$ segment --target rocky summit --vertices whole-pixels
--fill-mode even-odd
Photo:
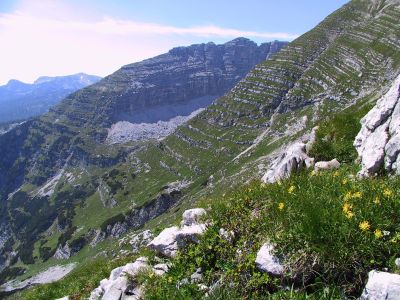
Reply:
[[[53,265],[81,262],[63,281],[63,289],[52,285],[25,292],[30,298],[40,295],[74,296],[102,299],[136,298],[163,299],[217,297],[224,299],[271,297],[291,299],[295,290],[300,296],[332,299],[362,297],[372,299],[377,295],[397,296],[399,246],[399,195],[397,125],[400,64],[400,2],[396,0],[353,0],[329,16],[314,28],[287,45],[277,42],[259,45],[241,38],[223,45],[205,44],[176,48],[163,55],[124,67],[96,84],[71,94],[47,114],[19,125],[0,136],[0,229],[2,281],[18,277],[23,283],[33,266],[42,271]],[[139,264],[147,270],[139,273]],[[85,287],[77,291],[77,282]]]

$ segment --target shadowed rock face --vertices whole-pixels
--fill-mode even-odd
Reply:
[[[207,100],[198,107],[196,103],[192,104],[194,108],[189,113],[194,110],[208,105],[217,97],[225,93],[257,64],[264,60],[269,56],[277,51],[287,43],[281,42],[266,43],[259,46],[248,39],[239,38],[222,45],[211,43],[174,48],[167,53],[145,61],[125,66],[115,74],[126,78],[126,89],[122,96],[113,108],[113,120],[125,120],[133,122],[165,121],[180,114],[179,109],[175,115],[168,114],[168,108],[163,106],[174,104],[181,104],[200,97],[209,96]],[[145,118],[146,110],[155,106],[161,106],[158,111],[166,111],[165,115],[159,115],[157,120],[153,120],[151,117]],[[183,111],[184,115],[188,114],[188,111]]]
[[[206,107],[214,100],[228,91],[256,65],[278,51],[288,43],[279,41],[259,45],[245,38],[238,38],[222,45],[212,43],[191,45],[187,47],[177,47],[162,55],[136,63],[127,65],[98,83],[71,96],[55,109],[55,113],[66,116],[71,121],[80,125],[87,123],[108,128],[114,123],[121,121],[127,121],[133,123],[151,123],[159,121],[167,121],[177,116],[186,116],[197,109]],[[157,111],[156,115],[151,111]]]

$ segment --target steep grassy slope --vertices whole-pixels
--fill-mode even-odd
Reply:
[[[33,249],[35,253],[54,252],[57,245],[74,244],[82,238],[88,243],[92,242],[95,228],[102,228],[105,235],[137,228],[177,203],[178,207],[147,225],[152,226],[173,221],[173,213],[201,198],[224,193],[235,185],[255,176],[266,168],[270,154],[287,141],[300,137],[319,120],[355,103],[361,105],[375,100],[400,70],[400,30],[399,26],[400,6],[398,1],[378,1],[354,0],[331,15],[314,29],[299,38],[268,60],[260,64],[236,85],[234,89],[163,141],[131,144],[110,147],[103,144],[104,128],[111,124],[101,114],[111,115],[107,103],[120,91],[118,86],[109,86],[110,98],[104,98],[105,105],[93,109],[88,97],[78,93],[65,103],[73,103],[83,114],[69,113],[68,107],[62,107],[25,129],[30,139],[19,140],[20,133],[14,131],[5,137],[13,146],[0,143],[3,152],[12,158],[1,162],[2,166],[11,161],[7,169],[10,173],[0,176],[0,184],[13,188],[3,192],[3,197],[28,180],[19,193],[10,198],[4,212],[31,214],[25,203],[32,203],[34,211],[52,214],[38,217],[41,230],[51,226],[47,235],[41,235],[39,242],[8,244],[9,249]],[[30,201],[26,198],[46,182],[48,176],[63,166],[69,160],[52,196]],[[180,195],[167,196],[168,186],[176,180],[187,186]],[[28,250],[24,262],[42,263],[49,255],[38,255],[34,259]],[[48,167],[46,156],[56,155],[58,163]],[[28,169],[26,159],[35,157],[35,168]],[[13,230],[19,230],[15,218],[11,224]],[[139,217],[145,211],[152,211],[144,218]],[[19,170],[29,170],[24,178]],[[35,151],[40,146],[47,151]],[[35,147],[27,147],[27,140]],[[107,192],[101,193],[101,184]],[[29,228],[33,224],[20,224]],[[24,229],[28,236],[33,234]],[[101,127],[90,127],[94,124]]]

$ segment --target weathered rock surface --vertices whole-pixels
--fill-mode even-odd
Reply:
[[[260,249],[257,254],[256,260],[255,262],[258,269],[269,274],[276,276],[281,276],[284,272],[284,267],[276,256],[273,255],[274,248],[271,244],[267,243],[265,243]]]
[[[288,147],[275,161],[272,165],[270,170],[262,177],[262,181],[266,183],[273,183],[278,181],[289,177],[292,173],[305,167],[310,168],[314,163],[314,159],[309,157],[306,152],[306,144],[301,142],[296,142]]]
[[[362,127],[355,140],[354,145],[359,155],[362,167],[362,169],[359,173],[360,176],[371,176],[383,168],[388,171],[395,174],[400,175],[400,159],[399,155],[400,151],[400,74],[394,81],[390,89],[382,98],[378,100],[376,104],[361,121]]]
[[[153,267],[148,263],[148,259],[145,257],[140,257],[133,263],[129,263],[124,266],[119,267],[111,271],[108,279],[101,280],[99,286],[91,292],[89,300],[100,300],[98,299],[107,300],[138,300],[143,298],[143,291],[142,286],[137,284],[133,279],[141,272],[147,271],[152,272],[156,275],[160,276],[167,272],[169,268],[167,264],[158,264]]]
[[[182,216],[182,219],[181,226],[188,226],[200,224],[199,223],[201,217],[206,215],[206,213],[205,209],[201,208],[193,208],[195,209],[190,209],[185,211]]]
[[[199,219],[206,214],[205,210],[201,208],[196,208],[194,209],[186,210],[183,214],[183,219],[181,223],[181,227],[175,226],[168,228],[164,229],[159,235],[148,244],[148,248],[152,249],[158,253],[168,257],[175,257],[179,249],[185,246],[189,242],[199,243],[199,237],[204,233],[206,229],[206,224],[199,224]]]
[[[145,230],[133,236],[132,237],[129,242],[131,244],[133,252],[137,252],[141,249],[140,248],[145,246],[152,240],[153,236],[152,232],[149,230]]]
[[[340,165],[339,161],[336,158],[330,161],[320,161],[316,163],[315,164],[314,169],[315,171],[328,170],[337,169],[341,166]]]
[[[153,250],[163,255],[169,257],[175,257],[178,250],[178,245],[176,239],[176,235],[177,235],[179,231],[179,227],[175,226],[173,227],[167,228],[162,231],[159,235],[148,244],[148,247]]]
[[[154,138],[161,138],[171,133],[178,125],[192,117],[209,105],[218,97],[223,95],[251,70],[254,66],[282,48],[287,43],[283,42],[275,42],[258,45],[250,40],[243,38],[239,38],[222,45],[211,43],[174,48],[167,53],[138,63],[127,65],[100,83],[106,89],[104,94],[116,88],[112,84],[116,78],[123,91],[117,101],[110,100],[109,107],[112,117],[106,142],[112,144]]]
[[[369,274],[368,281],[361,296],[360,300],[396,300],[400,299],[400,275],[385,272],[381,272],[373,270]]]
[[[101,280],[100,284],[97,288],[93,290],[89,298],[91,300],[96,300],[100,299],[105,300],[117,300],[135,296],[136,298],[131,299],[141,299],[141,295],[142,296],[140,287],[129,281],[127,276],[133,278],[141,272],[148,270],[152,270],[147,261],[147,258],[143,257],[139,257],[134,263],[129,263],[124,266],[115,269],[111,271],[109,278]]]
[[[71,256],[71,250],[68,243],[67,243],[63,246],[59,245],[59,246],[56,251],[54,255],[54,259],[55,258],[60,260],[67,259]]]

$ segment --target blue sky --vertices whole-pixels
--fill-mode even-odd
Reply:
[[[123,65],[162,53],[175,46],[212,41],[219,43],[228,41],[238,36],[245,36],[258,42],[262,42],[276,39],[289,41],[311,29],[332,12],[347,2],[343,0],[318,1],[314,0],[249,0],[245,1],[225,0],[184,0],[64,0],[0,0],[0,38],[2,42],[2,49],[0,53],[0,85],[12,78],[30,82],[40,75],[60,75],[76,73],[81,71],[103,76],[111,73]]]

